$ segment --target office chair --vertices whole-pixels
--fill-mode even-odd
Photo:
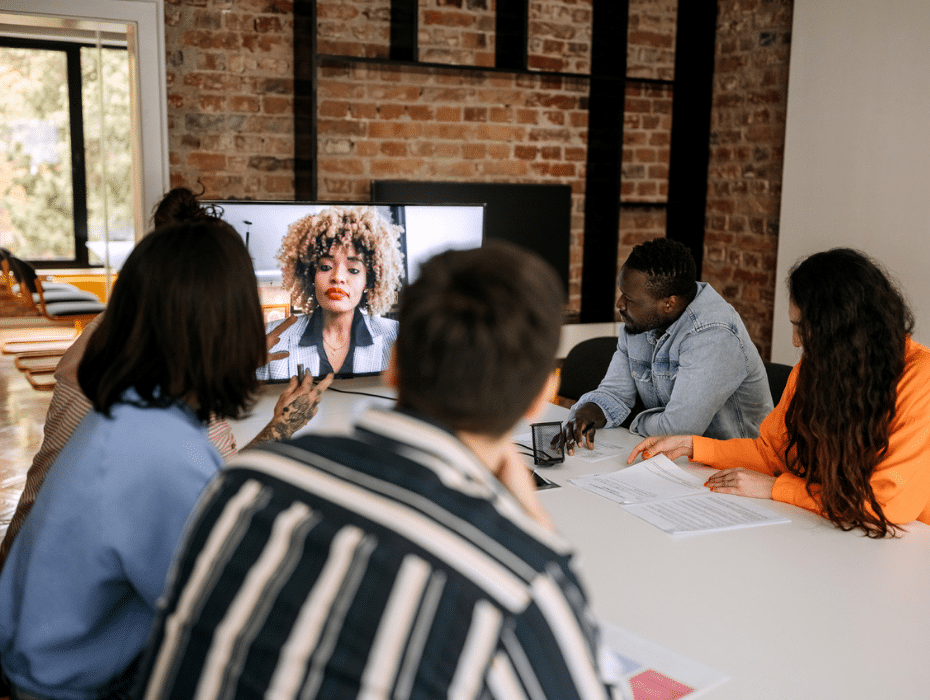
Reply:
[[[596,388],[606,373],[607,368],[617,346],[617,338],[613,336],[603,336],[588,339],[580,342],[571,348],[561,365],[560,374],[560,383],[555,403],[570,406],[583,394]]]
[[[3,289],[9,288],[15,298],[15,302],[4,302],[4,310],[15,310],[14,316],[28,318],[42,318],[55,322],[67,321],[73,324],[75,331],[74,337],[66,339],[51,337],[7,340],[0,347],[0,353],[11,355],[29,355],[32,359],[29,368],[19,367],[34,388],[41,389],[50,388],[48,380],[51,375],[45,368],[32,365],[40,357],[47,358],[46,366],[64,353],[77,336],[83,326],[104,310],[106,306],[93,294],[64,283],[48,283],[48,291],[32,266],[4,249],[0,249],[0,260],[5,277]]]
[[[780,401],[782,395],[793,366],[773,362],[763,361],[765,368],[774,404],[777,405]]]
[[[5,260],[16,282],[14,289],[17,289],[24,307],[30,307],[39,315],[51,321],[72,321],[77,327],[81,327],[103,311],[105,306],[95,294],[64,283],[43,283],[39,278],[34,267],[28,263],[6,251]]]

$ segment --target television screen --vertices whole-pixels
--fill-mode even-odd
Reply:
[[[480,204],[379,204],[346,202],[209,201],[246,242],[260,284],[284,288],[295,314],[283,321],[269,322],[267,330],[278,338],[269,352],[273,359],[258,371],[259,378],[269,381],[285,381],[306,371],[319,378],[333,371],[338,378],[375,374],[385,369],[398,328],[393,313],[401,287],[417,278],[421,263],[442,250],[480,247],[484,235],[484,206]]]
[[[553,266],[567,288],[569,281],[569,273],[572,203],[572,194],[570,185],[527,183],[436,182],[372,180],[371,185],[371,198],[373,202],[477,202],[485,204],[484,239],[503,239],[534,251]]]

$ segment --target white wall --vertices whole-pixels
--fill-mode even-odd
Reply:
[[[795,0],[790,65],[784,171],[772,360],[793,364],[799,356],[792,346],[784,281],[791,266],[798,258],[835,246],[856,247],[878,259],[900,282],[916,315],[915,338],[927,344],[930,337],[930,87],[930,0],[845,0],[841,2]]]

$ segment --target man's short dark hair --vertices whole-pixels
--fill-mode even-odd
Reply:
[[[97,411],[107,414],[128,388],[134,388],[144,406],[165,406],[185,400],[192,404],[202,422],[211,417],[238,417],[249,405],[258,388],[256,369],[266,362],[267,354],[260,302],[251,260],[239,234],[219,218],[207,217],[158,229],[139,241],[123,266],[101,323],[90,339],[77,373],[81,387]]]
[[[402,292],[399,315],[399,332],[395,347],[399,375],[398,406],[436,420],[453,429],[499,437],[514,427],[541,391],[554,367],[566,297],[560,280],[549,264],[533,253],[503,242],[494,242],[482,248],[441,253],[424,264],[417,280]]]
[[[648,289],[655,299],[662,299],[673,295],[690,299],[696,292],[696,266],[693,256],[688,248],[680,242],[665,238],[657,238],[638,245],[634,247],[624,265],[627,269],[637,270],[649,275]]]

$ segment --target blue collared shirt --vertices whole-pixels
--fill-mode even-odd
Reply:
[[[638,395],[646,408],[631,422],[630,431],[643,436],[693,434],[719,439],[758,437],[760,423],[774,407],[763,362],[738,313],[707,283],[699,282],[697,294],[679,318],[661,336],[656,329],[632,336],[621,329],[617,348],[604,378],[596,390],[584,394],[572,408],[571,419],[580,405],[590,402],[599,406],[607,419],[606,427],[615,427],[621,424],[630,412]]]
[[[188,406],[178,403],[167,408],[145,408],[127,403],[114,404],[110,419],[93,410],[86,415],[52,465],[0,575],[0,652],[7,677],[20,689],[65,700],[81,700],[99,697],[109,685],[121,677],[142,649],[154,619],[157,598],[161,595],[170,564],[187,519],[208,480],[221,468],[222,458],[208,439],[206,430]],[[138,399],[131,390],[123,400]]]

